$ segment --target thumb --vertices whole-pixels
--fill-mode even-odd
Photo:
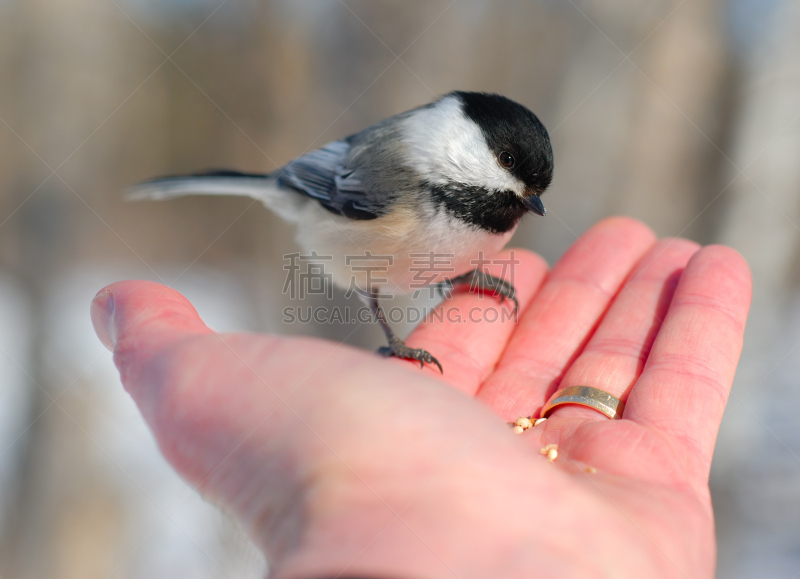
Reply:
[[[114,355],[114,360],[120,372],[123,384],[130,390],[132,379],[142,373],[154,356],[191,337],[214,333],[200,318],[196,310],[187,299],[178,292],[164,285],[146,281],[124,281],[105,286],[94,298],[91,305],[91,317],[94,328],[101,341]]]
[[[157,283],[145,281],[122,281],[107,286],[98,292],[91,304],[91,316],[95,331],[102,342],[110,351],[115,352],[120,342],[132,339],[154,338],[163,343],[150,345],[163,349],[164,342],[172,341],[190,334],[206,334],[212,332],[202,321],[197,312],[188,300],[178,292],[166,286]]]

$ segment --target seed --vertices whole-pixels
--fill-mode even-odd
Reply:
[[[533,422],[533,426],[536,426],[548,419],[546,418],[538,418]]]
[[[515,425],[525,429],[529,428],[533,426],[533,424],[529,418],[525,417],[518,417],[515,422]]]
[[[551,448],[547,453],[547,459],[551,462],[552,462],[556,459],[558,455],[558,451],[554,448]]]
[[[524,430],[521,426],[517,425],[518,426],[514,426],[513,431],[516,434],[521,434]]]
[[[544,455],[546,455],[552,450],[557,450],[558,446],[555,444],[550,444],[540,449],[540,453]]]
[[[594,467],[589,466],[584,469],[584,472],[588,474],[593,474],[597,473],[597,469]]]

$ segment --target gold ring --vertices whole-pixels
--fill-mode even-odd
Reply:
[[[614,396],[602,390],[587,386],[573,386],[561,389],[554,393],[542,410],[541,416],[546,417],[557,406],[565,404],[575,404],[585,406],[591,408],[600,412],[612,419],[618,419],[622,417],[622,413],[624,409],[624,403]]]

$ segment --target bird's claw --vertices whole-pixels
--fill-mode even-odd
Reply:
[[[426,350],[419,348],[411,348],[405,345],[403,341],[399,339],[390,341],[389,346],[379,348],[377,352],[382,355],[388,357],[395,357],[403,359],[414,360],[419,362],[422,369],[426,363],[436,365],[443,375],[443,368],[439,361]]]
[[[500,297],[500,303],[502,303],[507,299],[513,301],[515,314],[519,309],[519,303],[516,297],[514,286],[504,280],[481,271],[476,270],[438,284],[437,288],[441,295],[445,298],[445,288],[451,289],[456,285],[470,285],[470,290],[477,289],[494,295]]]
[[[484,284],[479,283],[479,287],[488,291],[491,291],[500,298],[500,303],[503,303],[507,299],[513,301],[514,305],[514,310],[516,313],[519,309],[519,303],[515,294],[516,294],[514,286],[504,280],[495,277],[488,274],[483,274],[482,282],[489,282]]]

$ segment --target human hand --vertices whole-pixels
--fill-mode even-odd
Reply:
[[[275,577],[547,577],[610,576],[628,577],[713,576],[715,557],[714,521],[707,482],[714,442],[739,356],[751,289],[748,267],[737,253],[725,247],[699,248],[688,240],[657,240],[644,226],[628,219],[610,219],[595,226],[575,243],[550,273],[538,256],[516,249],[515,287],[520,304],[519,323],[426,321],[407,338],[408,346],[428,348],[442,362],[446,374],[322,340],[246,334],[217,334],[205,326],[191,305],[177,292],[150,282],[120,282],[103,289],[92,303],[92,318],[99,336],[112,351],[122,379],[171,464],[204,495],[237,518],[266,553]],[[590,384],[628,401],[621,421],[582,407],[561,405],[545,422],[516,436],[505,422],[537,413],[556,388]],[[466,313],[507,306],[491,298],[462,292],[442,305]],[[558,458],[551,464],[538,450],[548,444],[558,444]]]

